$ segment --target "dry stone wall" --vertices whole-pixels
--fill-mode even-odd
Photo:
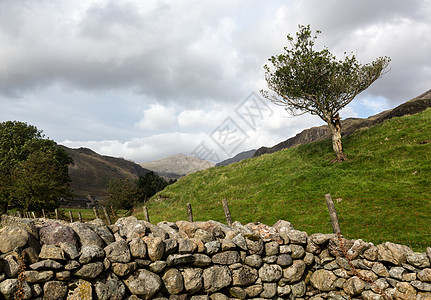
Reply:
[[[160,223],[156,225],[131,217],[121,218],[113,225],[107,226],[99,219],[86,223],[69,223],[43,219],[20,219],[2,215],[2,227],[0,231],[0,298],[13,299],[19,294],[20,299],[163,299],[224,300],[229,298],[304,299],[431,299],[431,247],[424,253],[416,253],[406,246],[386,242],[377,246],[360,240],[348,240],[333,234],[308,234],[294,229],[289,222],[280,220],[271,227],[258,223],[243,225],[237,222],[230,227],[214,221],[192,223],[185,221]]]

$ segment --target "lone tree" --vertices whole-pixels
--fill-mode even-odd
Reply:
[[[327,123],[332,137],[332,145],[338,162],[348,159],[342,149],[339,111],[349,103],[360,93],[366,89],[385,73],[390,61],[389,57],[381,57],[368,64],[362,65],[357,61],[355,55],[345,56],[344,60],[339,60],[325,48],[319,52],[313,49],[319,30],[313,35],[309,25],[305,26],[299,24],[299,30],[296,34],[296,39],[289,35],[287,37],[291,47],[285,47],[285,53],[269,58],[272,66],[264,65],[266,82],[270,91],[261,91],[263,96],[278,105],[284,106],[289,113],[296,115],[307,113],[317,115]]]

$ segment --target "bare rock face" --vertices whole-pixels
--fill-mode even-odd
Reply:
[[[42,245],[53,245],[60,246],[61,243],[66,243],[74,245],[75,247],[79,247],[79,237],[75,231],[71,228],[62,224],[55,222],[51,222],[39,228],[39,233],[40,241]]]
[[[158,293],[162,286],[162,282],[161,278],[157,275],[151,272],[144,269],[138,269],[131,275],[124,280],[125,284],[131,292],[133,294],[145,299],[149,299],[153,297],[157,293]]]

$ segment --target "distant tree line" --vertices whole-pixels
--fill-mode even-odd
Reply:
[[[123,209],[130,210],[138,203],[143,203],[170,184],[174,183],[176,180],[171,180],[167,181],[150,170],[144,176],[140,176],[136,180],[121,178],[110,180],[108,187],[109,195],[104,201],[103,205],[111,206],[115,209]]]

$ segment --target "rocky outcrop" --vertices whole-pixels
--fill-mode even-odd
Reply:
[[[272,299],[277,298],[302,299],[431,299],[431,247],[425,253],[416,253],[406,246],[388,242],[375,246],[360,240],[347,240],[340,236],[320,233],[309,235],[302,231],[295,230],[289,222],[281,220],[271,227],[260,223],[242,224],[236,221],[232,227],[213,221],[192,223],[184,221],[174,223],[164,222],[157,226],[133,217],[120,218],[114,225],[106,226],[99,220],[88,223],[56,223],[52,221],[23,219],[3,216],[0,237],[5,242],[0,249],[0,297],[13,300],[18,290],[24,299],[202,299],[255,298]],[[59,241],[50,238],[50,229]]]

